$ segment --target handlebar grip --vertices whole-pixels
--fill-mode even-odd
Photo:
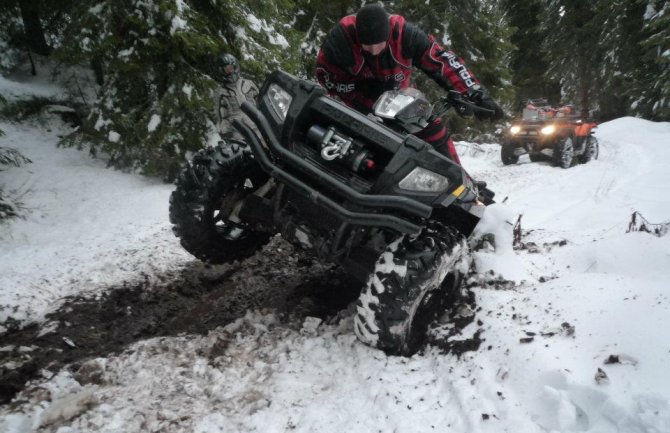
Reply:
[[[485,113],[494,114],[495,112],[495,110],[493,110],[474,105],[473,108],[476,111],[484,112]]]

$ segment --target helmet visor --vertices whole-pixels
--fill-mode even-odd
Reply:
[[[223,76],[222,78],[224,82],[229,83],[233,83],[237,81],[239,77],[239,67],[234,64],[228,64],[223,67]]]

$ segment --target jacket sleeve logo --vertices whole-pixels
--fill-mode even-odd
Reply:
[[[459,62],[453,52],[446,52],[441,55],[447,58],[449,65],[456,71],[463,81],[468,88],[472,87],[476,84],[473,78],[469,72],[463,64]]]

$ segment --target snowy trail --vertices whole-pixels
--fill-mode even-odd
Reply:
[[[8,191],[16,190],[23,194],[23,204],[28,210],[25,220],[14,220],[0,227],[0,240],[3,246],[0,258],[0,323],[10,316],[16,320],[42,320],[47,312],[52,311],[68,296],[89,290],[98,291],[100,286],[115,280],[138,278],[142,272],[149,274],[161,273],[191,259],[186,253],[180,250],[166,218],[170,185],[105,169],[104,162],[81,157],[86,153],[72,149],[57,148],[58,137],[68,132],[69,128],[46,115],[41,121],[54,126],[42,132],[34,125],[2,124],[7,136],[2,145],[19,149],[32,163],[22,168],[12,168],[0,173],[0,178]],[[35,297],[29,304],[19,302],[27,291]],[[18,312],[3,306],[18,306]],[[145,206],[147,202],[161,205]]]
[[[667,289],[667,265],[670,261],[670,245],[667,238],[660,239],[637,233],[625,235],[626,226],[634,209],[656,221],[668,220],[668,201],[665,192],[670,179],[664,166],[653,161],[670,161],[670,154],[663,134],[670,132],[667,124],[653,124],[635,119],[621,119],[601,127],[601,159],[584,166],[573,167],[568,172],[543,164],[522,164],[509,167],[510,176],[505,178],[502,165],[491,174],[503,185],[502,191],[515,197],[508,204],[516,213],[523,214],[523,229],[531,232],[523,239],[541,244],[559,239],[567,240],[566,246],[551,248],[550,254],[525,254],[524,260],[528,274],[536,277],[540,269],[553,278],[542,284],[530,280],[506,301],[513,305],[526,304],[525,329],[541,335],[543,327],[551,324],[547,316],[555,316],[557,330],[563,319],[576,327],[576,340],[566,340],[553,337],[545,347],[527,346],[533,349],[526,359],[515,359],[511,365],[533,365],[533,371],[523,373],[523,379],[543,386],[533,392],[527,393],[527,384],[511,378],[510,388],[523,390],[524,404],[543,429],[561,431],[666,431],[669,426],[667,392],[663,398],[656,392],[669,386],[667,376],[646,375],[668,361],[667,335],[655,341],[651,329],[665,329],[670,320]],[[592,382],[598,367],[608,371],[612,380],[607,389],[580,385]],[[505,340],[502,331],[510,326],[504,321],[491,327],[489,337]],[[606,366],[602,362],[611,354],[621,354],[627,366]],[[666,409],[658,419],[647,416],[660,406]],[[652,131],[648,137],[639,131]],[[631,245],[631,239],[637,239],[638,245]]]

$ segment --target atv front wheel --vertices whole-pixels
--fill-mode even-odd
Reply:
[[[504,146],[504,144],[501,148],[501,159],[504,165],[516,164],[518,161],[519,157],[514,152],[514,148],[513,148],[509,146]]]
[[[176,183],[176,190],[171,194],[169,213],[174,232],[185,249],[196,257],[206,262],[218,264],[248,258],[269,241],[270,234],[251,231],[241,223],[230,221],[229,217],[238,202],[259,187],[268,178],[257,167],[247,146],[239,143],[225,143],[199,151],[180,175]]]
[[[554,153],[553,157],[555,165],[561,167],[565,169],[569,168],[573,165],[574,155],[574,146],[572,138],[568,137],[558,143],[554,149]]]
[[[586,140],[584,152],[581,156],[581,162],[584,163],[597,159],[599,155],[599,146],[598,141],[594,136],[589,136]]]
[[[411,356],[419,349],[431,321],[435,319],[444,305],[445,296],[459,289],[462,276],[466,269],[459,269],[468,250],[465,237],[455,229],[451,227],[435,224],[425,229],[416,237],[403,236],[390,244],[380,256],[370,277],[357,302],[354,324],[355,333],[362,342],[385,351],[389,355]]]

